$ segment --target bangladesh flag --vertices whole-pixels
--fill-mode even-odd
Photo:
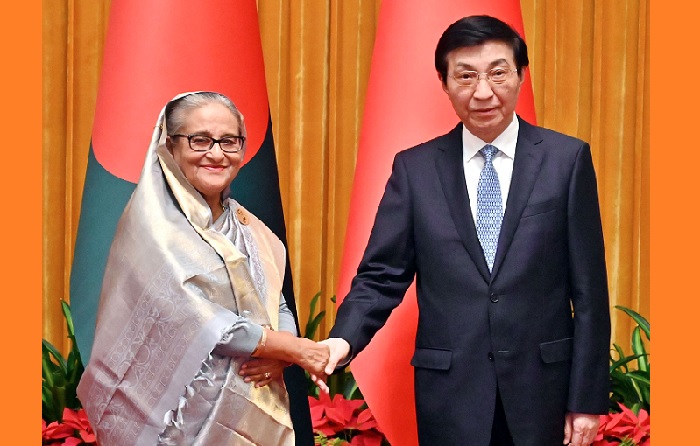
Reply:
[[[71,277],[71,304],[77,340],[83,359],[87,363],[90,355],[103,276],[109,250],[119,218],[137,183],[152,133],[161,108],[178,93],[201,90],[221,92],[231,98],[244,115],[248,134],[245,164],[232,185],[231,195],[264,222],[286,245],[286,234],[279,190],[278,175],[266,87],[261,41],[255,0],[202,0],[195,2],[187,0],[112,0],[111,9],[82,201],[81,213]],[[285,373],[298,445],[314,445],[306,391],[306,379],[302,368],[293,365]],[[296,307],[288,264],[283,291],[289,307],[296,314]]]

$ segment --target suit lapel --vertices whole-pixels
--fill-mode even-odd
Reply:
[[[492,277],[496,276],[509,248],[520,220],[523,211],[527,203],[539,173],[544,151],[537,147],[543,140],[536,128],[519,118],[519,131],[515,154],[512,177],[504,216],[499,237],[498,247],[493,268]]]
[[[462,124],[460,124],[453,130],[447,134],[446,143],[438,148],[443,152],[436,157],[436,168],[450,212],[462,242],[480,273],[486,282],[490,282],[490,274],[480,245],[476,234],[476,230],[471,211],[469,198],[466,186],[463,167]]]

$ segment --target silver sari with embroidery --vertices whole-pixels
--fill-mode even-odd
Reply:
[[[234,201],[229,201],[230,213],[244,241],[259,270],[251,272],[248,258],[227,235],[214,229],[210,210],[203,198],[187,181],[165,146],[166,133],[163,109],[156,127],[139,182],[120,220],[110,252],[104,277],[92,355],[79,385],[78,394],[102,446],[120,446],[167,444],[175,438],[180,438],[176,444],[286,446],[295,444],[286,388],[281,380],[264,387],[244,382],[238,371],[248,357],[228,357],[211,353],[242,314],[253,323],[278,328],[280,299],[285,263],[284,247],[277,237],[261,222]],[[193,414],[194,429],[184,430],[186,436],[166,430],[183,411]],[[192,398],[195,393],[203,398]]]

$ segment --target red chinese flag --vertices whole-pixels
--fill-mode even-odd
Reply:
[[[437,4],[423,0],[384,0],[381,6],[360,138],[354,182],[337,295],[342,298],[347,294],[368,240],[375,214],[391,170],[394,155],[399,151],[446,133],[456,125],[458,118],[443,90],[434,67],[434,51],[442,32],[451,24],[465,16],[483,14],[494,16],[511,25],[524,37],[524,32],[519,0],[444,0]],[[403,302],[394,312],[366,349],[352,362],[351,369],[378,423],[392,445],[403,446],[417,445],[413,383],[413,372],[410,362],[414,347],[417,319],[415,288],[411,286]],[[516,112],[526,120],[535,124],[534,102],[529,75],[527,70]]]

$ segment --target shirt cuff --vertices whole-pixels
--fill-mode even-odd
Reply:
[[[250,356],[256,348],[262,336],[263,330],[262,326],[246,321],[244,322],[239,322],[228,328],[223,334],[222,338],[217,344],[213,352],[220,355],[232,357],[237,356]]]

